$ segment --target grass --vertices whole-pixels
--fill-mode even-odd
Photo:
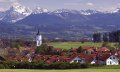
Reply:
[[[102,42],[100,43],[87,42],[83,43],[79,42],[52,42],[47,44],[54,46],[56,48],[68,49],[73,48],[78,48],[80,46],[90,46],[101,47],[103,43]],[[116,43],[109,43],[109,46],[110,44],[113,48],[114,46],[114,44]]]
[[[108,66],[104,65],[106,66],[97,66],[99,67],[95,66],[91,67],[87,69],[67,69],[59,70],[55,69],[57,70],[53,69],[49,69],[51,70],[47,69],[0,69],[0,72],[94,72],[92,71],[97,72],[120,72],[120,65],[112,65]]]
[[[88,68],[90,69],[120,69],[120,65],[106,65],[102,66],[92,66]]]
[[[20,69],[1,69],[0,72],[94,72],[92,71],[97,72],[120,72],[120,69],[75,69],[61,70],[34,70]]]

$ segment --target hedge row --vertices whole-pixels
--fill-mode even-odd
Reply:
[[[0,69],[73,69],[84,68],[88,68],[88,65],[86,64],[73,63],[59,62],[48,64],[45,63],[41,61],[39,62],[4,62],[0,63]]]

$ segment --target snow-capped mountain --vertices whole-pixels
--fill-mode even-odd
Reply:
[[[111,13],[120,13],[120,8],[116,8],[115,10],[111,11]]]
[[[4,21],[5,22],[12,22],[13,23],[23,19],[28,16],[32,14],[37,14],[44,13],[48,13],[48,10],[44,8],[36,7],[35,9],[31,9],[26,7],[19,4],[17,5],[11,6],[9,10],[8,8],[8,10],[4,12],[0,12],[0,20]]]
[[[4,12],[4,16],[2,17],[2,21],[9,22],[15,22],[24,18],[27,16],[29,16],[32,12],[30,9],[20,5],[14,5],[16,6],[11,6],[10,9]]]
[[[111,14],[116,13],[120,13],[120,8],[118,8],[110,12],[111,11],[107,12],[102,12],[95,10],[89,10],[91,9],[87,10],[76,10],[64,9],[60,9],[50,12],[52,11],[48,11],[48,9],[39,7],[37,7],[33,9],[28,8],[19,4],[15,5],[14,5],[9,8],[11,9],[8,9],[8,10],[4,12],[0,12],[0,20],[4,21],[5,22],[12,22],[13,23],[23,19],[28,16],[32,14],[39,14],[46,13],[55,15],[60,17],[64,19],[65,19],[69,16],[73,14],[77,15],[77,14],[85,16],[88,16],[94,14],[104,14],[113,13]]]
[[[37,7],[36,8],[32,10],[32,14],[35,14],[46,13],[48,12],[48,9]]]
[[[63,9],[59,9],[52,12],[57,14],[64,13],[72,13],[76,14],[89,15],[97,13],[101,13],[99,11],[93,10],[79,10],[81,11],[75,10]]]
[[[2,20],[5,15],[4,12],[0,12],[0,20]]]
[[[10,10],[8,11],[12,12],[16,12],[22,14],[26,16],[30,15],[32,11],[28,8],[24,6],[18,5],[16,6],[11,6]]]
[[[55,13],[62,13],[65,12],[63,13],[70,12],[72,11],[68,9],[67,9],[59,9],[52,12]]]
[[[84,15],[89,15],[98,13],[102,13],[101,12],[94,10],[92,10],[88,9],[90,10],[80,10],[80,13]]]

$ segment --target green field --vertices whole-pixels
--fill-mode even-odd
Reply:
[[[15,70],[11,69],[1,69],[0,72],[120,72],[120,69],[78,69],[72,70],[74,69],[70,70],[33,70],[19,69],[13,69]]]
[[[90,46],[101,47],[103,43],[102,42],[100,43],[87,42],[83,43],[79,42],[52,42],[47,44],[54,46],[56,48],[70,49],[71,48],[78,48],[80,46]],[[116,43],[109,43],[109,46],[110,44],[113,48],[114,46],[114,44]]]

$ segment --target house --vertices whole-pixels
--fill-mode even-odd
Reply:
[[[119,60],[115,55],[111,55],[110,57],[106,59],[106,65],[119,65]]]
[[[84,51],[85,54],[92,54],[96,52],[97,48],[95,47],[86,46],[82,47]]]
[[[85,62],[86,61],[82,58],[78,56],[74,56],[76,57],[71,58],[69,62],[70,63],[77,63],[84,64]]]
[[[97,55],[95,54],[80,54],[79,56],[83,58],[84,58],[85,62],[85,63],[90,64],[93,60],[93,58]]]
[[[97,52],[102,53],[109,53],[110,51],[110,49],[106,47],[101,47],[103,48],[99,48],[97,51]]]
[[[91,60],[91,64],[101,64],[99,65],[105,64],[105,61],[101,60],[97,60],[95,57],[92,62]]]
[[[31,57],[27,56],[23,56],[20,55],[16,56],[6,56],[6,60],[9,61],[19,61],[20,62],[25,61],[32,62],[32,61]]]
[[[35,49],[33,48],[25,48],[25,49],[21,51],[21,55],[25,56],[29,54],[31,55],[35,53]]]
[[[45,62],[49,64],[55,62],[59,62],[59,57],[56,55],[52,56],[51,56],[46,59]]]
[[[104,53],[100,53],[96,54],[96,55],[91,62],[91,64],[98,64],[103,65],[101,64],[106,64],[106,59],[111,56],[110,55],[109,53],[102,54]]]

